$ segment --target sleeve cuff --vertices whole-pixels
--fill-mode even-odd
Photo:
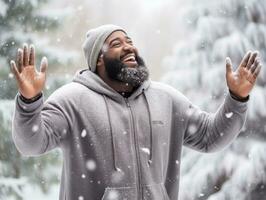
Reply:
[[[43,99],[43,95],[41,94],[39,98],[34,101],[30,103],[27,103],[22,100],[20,96],[22,95],[18,93],[15,99],[16,103],[17,101],[17,106],[16,104],[17,109],[21,111],[24,114],[30,113],[38,111],[39,108],[40,110],[42,105],[44,100]]]
[[[249,94],[247,97],[243,98],[240,97],[236,95],[229,89],[230,96],[234,99],[240,102],[247,102],[249,99]]]
[[[34,97],[29,99],[24,97],[23,95],[19,93],[19,97],[24,103],[29,104],[34,102],[40,99],[42,96],[43,95],[42,92],[40,93]]]

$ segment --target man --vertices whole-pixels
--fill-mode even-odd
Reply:
[[[178,197],[180,158],[183,144],[199,151],[206,152],[214,152],[222,149],[236,138],[241,128],[244,124],[249,94],[254,85],[261,68],[261,63],[256,52],[248,52],[243,59],[236,71],[233,71],[230,59],[226,59],[226,81],[230,91],[221,106],[215,114],[206,113],[197,108],[180,93],[172,87],[159,83],[153,82],[148,79],[149,72],[132,41],[123,28],[113,25],[103,25],[88,32],[84,46],[84,50],[89,69],[82,70],[77,73],[72,82],[58,89],[43,103],[42,89],[45,83],[47,59],[43,58],[39,73],[35,67],[35,59],[33,46],[28,50],[27,45],[18,50],[17,66],[13,60],[10,64],[17,81],[19,93],[16,97],[16,106],[13,123],[13,139],[18,149],[22,154],[31,156],[43,154],[57,147],[62,149],[64,162],[61,181],[60,200],[96,200],[100,199],[137,200],[176,200]]]

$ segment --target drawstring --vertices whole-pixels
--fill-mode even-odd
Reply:
[[[104,94],[103,96],[105,103],[107,111],[108,119],[110,128],[111,138],[112,146],[113,156],[114,164],[114,168],[116,171],[120,171],[120,170],[117,166],[116,159],[115,148],[115,144],[113,136],[112,124],[111,123],[110,113],[108,105],[106,96]]]
[[[152,121],[150,107],[148,102],[147,97],[143,88],[143,93],[147,106],[149,118],[150,135],[150,157],[148,161],[148,165],[149,165],[152,163],[152,159],[153,143],[153,136]]]

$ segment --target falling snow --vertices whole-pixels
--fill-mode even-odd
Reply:
[[[81,137],[83,138],[86,137],[87,133],[85,129],[83,129],[81,133]]]
[[[126,135],[127,133],[127,131],[123,131],[123,135]]]
[[[188,129],[188,133],[191,134],[192,134],[196,133],[197,129],[196,125],[192,124],[190,125],[189,125]]]
[[[79,196],[78,199],[79,200],[84,200],[84,197],[83,196]]]
[[[147,154],[150,155],[150,149],[146,148],[141,148],[142,151]]]
[[[8,76],[9,78],[13,78],[14,77],[13,73],[9,73]]]
[[[225,113],[225,115],[227,118],[231,118],[233,116],[233,112],[227,112],[229,113]]]
[[[221,8],[215,9],[213,5],[219,3],[201,2],[199,6],[193,4],[197,1],[172,2],[174,9],[181,7],[180,12],[174,12],[175,14],[166,13],[167,18],[171,16],[176,19],[182,19],[183,23],[193,31],[183,35],[167,34],[167,39],[161,51],[157,51],[153,54],[168,57],[160,52],[175,52],[174,55],[166,62],[164,58],[162,63],[173,63],[168,65],[162,64],[162,68],[175,69],[164,72],[160,74],[168,73],[166,77],[174,86],[187,95],[194,101],[200,104],[205,108],[210,109],[216,108],[218,104],[215,100],[225,91],[226,84],[224,78],[224,63],[222,59],[226,55],[230,55],[237,61],[247,48],[262,47],[262,55],[265,55],[265,6],[264,1],[255,0],[245,1],[236,0],[232,1],[224,0]],[[260,134],[265,135],[266,131],[266,125],[260,125],[258,116],[266,117],[265,85],[265,75],[261,77],[254,89],[249,102],[248,117],[252,116],[255,122],[249,121],[253,125],[258,125],[258,129],[245,129],[251,132],[246,142],[235,142],[224,151],[213,156],[190,153],[185,154],[182,161],[183,167],[183,179],[180,185],[184,187],[180,191],[182,197],[187,189],[192,198],[182,198],[182,200],[195,199],[221,200],[226,199],[253,199],[246,196],[257,183],[261,191],[265,188],[264,184],[259,185],[258,183],[265,183],[266,178],[265,171],[265,144],[264,139],[252,140],[252,135],[259,130]],[[33,171],[40,171],[40,175],[45,176],[36,184],[29,181],[37,178],[31,176],[28,181],[25,177],[24,171],[31,169],[18,159],[15,164],[22,163],[20,171],[21,175],[19,179],[1,176],[0,181],[3,191],[8,190],[17,192],[22,199],[28,199],[29,195],[33,199],[58,199],[59,185],[49,184],[50,177],[55,176],[47,166],[38,161],[33,164]],[[3,49],[9,47],[15,48],[21,41],[34,41],[47,49],[47,53],[60,58],[54,60],[63,61],[67,65],[77,54],[60,51],[56,48],[51,49],[44,45],[45,41],[29,32],[24,34],[12,28],[12,34],[6,34],[3,29],[1,35]],[[165,23],[165,27],[152,28],[151,43],[152,35],[159,36],[163,39],[166,32],[172,33],[173,27],[179,27],[177,31],[184,30],[184,26],[169,26]],[[113,183],[119,183],[124,177],[123,170],[118,167],[112,176]],[[87,10],[86,5],[75,5],[69,9],[74,11],[75,17]],[[119,199],[119,191],[108,189],[105,198],[109,200]],[[94,172],[97,168],[95,159],[89,159],[86,163],[86,169]],[[8,10],[7,4],[3,0],[0,4],[0,17],[5,16]],[[64,36],[59,35],[53,36],[53,40],[58,45],[65,45]],[[6,112],[11,112],[14,106],[5,106],[3,113],[4,121],[11,119],[10,115],[6,116]],[[5,87],[10,82],[14,81],[13,73],[8,73],[6,82],[0,87]],[[210,197],[203,190],[209,187],[217,192]],[[74,32],[65,31],[69,40],[77,38]],[[195,125],[188,126],[188,131],[191,135],[198,130]],[[50,93],[54,88],[54,84],[48,81],[45,87]],[[1,169],[12,169],[2,159],[0,163]],[[20,41],[3,42],[8,37],[4,35],[10,35]],[[31,127],[31,132],[38,132],[40,128],[37,124]],[[60,22],[60,12],[53,13],[53,18]],[[81,192],[73,200],[86,200]],[[144,154],[150,155],[150,148],[140,148]],[[193,114],[194,109],[188,109],[185,118]],[[241,31],[237,31],[237,26],[243,19],[244,23],[241,27]],[[225,180],[224,184],[219,187],[215,185],[220,180]],[[170,41],[172,35],[179,41],[175,44]],[[231,111],[224,115],[229,119],[234,115]],[[87,134],[85,129],[79,134],[83,139]],[[50,34],[53,29],[45,27],[44,32]],[[97,19],[92,12],[87,12],[91,17],[87,19]],[[52,169],[57,168],[60,177],[60,169],[52,162]],[[68,132],[64,128],[61,132],[63,138]],[[39,185],[49,190],[45,195]],[[147,10],[144,6],[145,16],[152,16]],[[173,159],[171,162],[176,165],[180,164],[178,160]],[[85,179],[86,175],[79,171],[80,178]],[[67,78],[71,78],[72,74],[61,74]],[[16,19],[21,22],[26,18],[22,16]],[[174,48],[170,51],[164,51],[167,46]],[[37,0],[31,0],[34,6],[38,5]],[[35,12],[44,15],[38,7]],[[236,15],[235,10],[243,11],[243,7],[245,12],[241,12]],[[102,6],[101,2],[96,2],[95,6]],[[240,195],[240,198],[234,198],[233,194]],[[128,131],[122,131],[122,135],[127,135]],[[184,118],[180,115],[179,120],[183,122]],[[167,142],[159,141],[166,147]],[[207,96],[212,95],[211,103]],[[156,7],[155,12],[156,14],[160,7]],[[71,25],[76,25],[75,18]],[[12,159],[17,159],[14,152]],[[86,20],[93,24],[98,22]],[[135,167],[124,165],[129,169]],[[2,197],[8,200],[15,198]],[[104,46],[104,52],[109,47]],[[99,179],[96,184],[102,184]],[[39,19],[34,19],[36,24]],[[225,133],[220,133],[221,138]],[[131,30],[134,34],[134,26]],[[28,108],[23,106],[24,111]],[[14,148],[13,142],[10,147]],[[142,30],[140,26],[136,29]],[[186,37],[190,41],[185,41]],[[260,37],[255,36],[259,33]],[[224,22],[223,16],[226,16]],[[235,34],[236,30],[239,34]],[[212,63],[208,63],[210,59]],[[8,170],[13,173],[13,170]]]
[[[96,168],[96,162],[94,160],[90,159],[91,160],[87,160],[86,164],[86,168],[90,171],[94,171]]]
[[[119,199],[119,195],[118,191],[117,191],[113,189],[109,191],[106,198],[108,200],[115,200]]]
[[[34,125],[33,124],[32,129],[33,132],[37,132],[39,130],[39,126],[38,125]]]

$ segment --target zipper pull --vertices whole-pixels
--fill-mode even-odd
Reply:
[[[127,107],[131,107],[130,106],[129,102],[127,98],[125,98],[125,100]]]

